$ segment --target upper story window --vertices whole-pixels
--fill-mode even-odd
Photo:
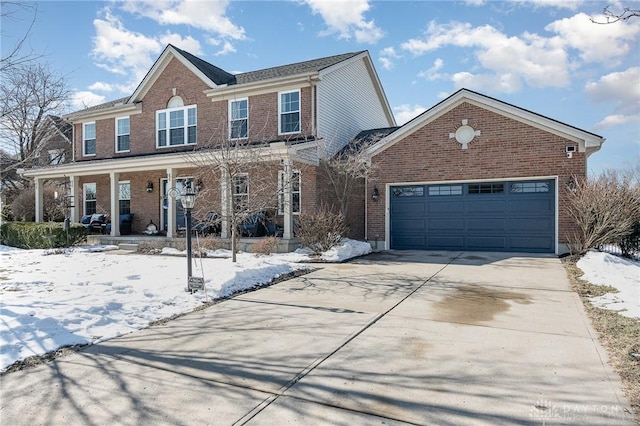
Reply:
[[[157,147],[177,146],[196,143],[197,117],[197,111],[196,106],[189,106],[187,107],[173,108],[162,110],[156,112],[156,139]]]
[[[299,170],[293,170],[290,185],[292,196],[292,203],[291,210],[293,214],[300,214],[301,210],[301,175]],[[278,214],[283,215],[284,213],[284,203],[285,205],[284,191],[288,184],[285,173],[282,169],[279,173],[279,180]]]
[[[115,131],[116,135],[116,152],[128,152],[130,149],[130,117],[123,117],[121,118],[116,118],[116,127]]]
[[[92,156],[96,154],[96,125],[94,121],[90,123],[83,123],[83,156]]]
[[[97,209],[97,198],[96,183],[85,183],[83,186],[84,211],[84,215],[91,215],[96,213]]]
[[[230,139],[240,139],[248,137],[248,98],[235,100],[229,102],[229,114],[230,120],[229,124],[230,134]]]
[[[300,133],[300,90],[295,91],[287,92],[281,92],[279,95],[279,133],[281,134]]]

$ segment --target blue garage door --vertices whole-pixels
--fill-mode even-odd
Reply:
[[[409,185],[390,187],[390,232],[392,249],[426,249],[540,252],[555,252],[555,186],[553,180],[524,181],[422,185]]]

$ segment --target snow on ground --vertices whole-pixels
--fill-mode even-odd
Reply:
[[[310,265],[299,263],[310,260],[309,252],[302,250],[292,253],[258,256],[239,252],[235,265],[228,259],[230,252],[223,250],[208,253],[208,258],[193,260],[193,276],[204,276],[206,293],[198,292],[192,294],[185,291],[187,267],[185,253],[165,248],[167,255],[157,256],[137,254],[120,255],[108,253],[117,246],[83,246],[60,254],[50,250],[23,250],[0,246],[0,372],[15,362],[33,355],[42,355],[64,346],[99,342],[146,327],[150,322],[190,311],[208,300],[227,297],[234,293],[268,283],[274,278],[302,269],[310,269]],[[369,253],[371,249],[368,244],[346,239],[341,245],[322,255],[323,260],[338,261]]]
[[[610,293],[589,299],[594,306],[616,311],[623,316],[640,319],[640,262],[628,260],[608,253],[590,251],[579,260],[577,266],[585,273],[581,278],[595,285],[606,285],[614,287],[620,292]]]

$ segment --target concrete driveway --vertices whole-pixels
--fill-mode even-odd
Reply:
[[[1,378],[0,423],[7,425],[65,424],[196,425],[277,425],[296,424],[375,425],[550,424],[633,425],[617,376],[612,371],[575,293],[570,290],[565,271],[557,258],[550,256],[457,252],[392,251],[374,254],[346,264],[320,265],[316,272],[235,298],[167,323],[91,347],[86,351]]]

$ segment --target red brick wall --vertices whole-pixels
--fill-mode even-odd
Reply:
[[[575,152],[572,159],[566,157],[565,149],[567,145],[578,146],[574,142],[468,103],[464,103],[424,126],[374,157],[372,161],[379,169],[379,179],[375,184],[380,192],[380,201],[374,202],[367,196],[368,222],[368,240],[374,240],[377,234],[380,240],[385,240],[385,184],[405,182],[461,181],[479,179],[501,179],[520,177],[559,176],[560,205],[559,210],[559,240],[564,243],[566,233],[572,229],[572,223],[565,210],[563,200],[563,192],[568,179],[574,175],[584,176],[586,172],[586,158],[584,153]],[[462,119],[467,119],[470,126],[481,131],[481,135],[475,137],[466,150],[454,139],[448,137],[462,125]],[[367,194],[372,192],[374,183],[368,183]],[[364,213],[360,213],[364,221]]]

